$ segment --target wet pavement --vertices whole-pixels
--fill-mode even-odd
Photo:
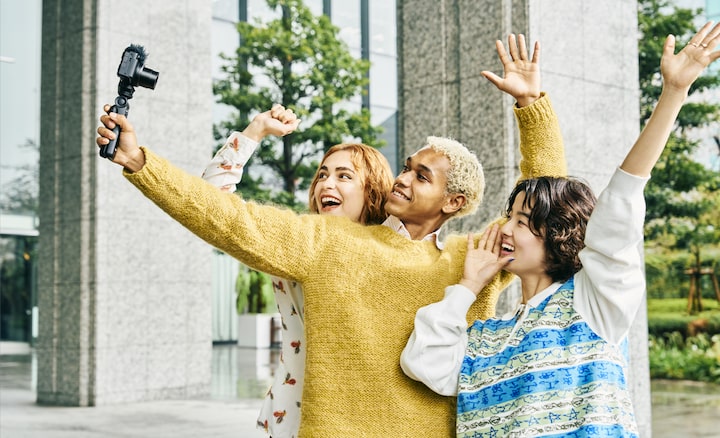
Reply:
[[[218,345],[213,348],[211,397],[204,399],[157,401],[84,408],[39,406],[35,403],[34,378],[35,360],[33,354],[0,355],[0,438],[103,438],[158,437],[162,438],[209,437],[261,438],[266,436],[263,431],[255,428],[255,420],[265,392],[272,379],[273,373],[280,351],[243,349],[232,345]],[[653,438],[698,437],[720,437],[720,386],[688,382],[652,381]]]

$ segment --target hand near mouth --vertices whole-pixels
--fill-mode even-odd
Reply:
[[[500,257],[502,235],[499,231],[499,224],[494,224],[488,227],[479,239],[476,248],[474,236],[468,233],[468,243],[463,276],[460,283],[469,289],[477,296],[480,292],[495,276],[499,272],[509,263],[513,260],[512,256]]]

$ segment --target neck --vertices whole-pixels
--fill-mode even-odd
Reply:
[[[552,279],[546,275],[541,275],[537,276],[533,276],[525,278],[521,277],[522,298],[522,303],[525,304],[533,297],[544,290],[548,287],[553,283]]]

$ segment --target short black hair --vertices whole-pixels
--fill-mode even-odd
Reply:
[[[546,251],[546,272],[554,282],[565,281],[582,268],[578,255],[584,244],[585,234],[587,223],[596,203],[596,197],[588,184],[579,178],[565,177],[541,177],[519,181],[510,195],[506,209],[506,214],[509,218],[515,200],[520,193],[525,193],[523,208],[530,209],[529,226],[532,233],[543,238]]]

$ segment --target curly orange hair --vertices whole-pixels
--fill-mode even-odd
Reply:
[[[320,168],[328,157],[337,151],[349,151],[351,155],[351,161],[363,184],[364,190],[364,205],[359,222],[366,225],[381,224],[387,217],[384,207],[393,185],[394,179],[393,173],[387,160],[377,149],[365,144],[357,143],[341,143],[330,148],[325,154],[313,178],[309,191],[309,208],[312,213],[319,213],[318,201],[314,198],[315,188],[318,182],[318,177]]]

